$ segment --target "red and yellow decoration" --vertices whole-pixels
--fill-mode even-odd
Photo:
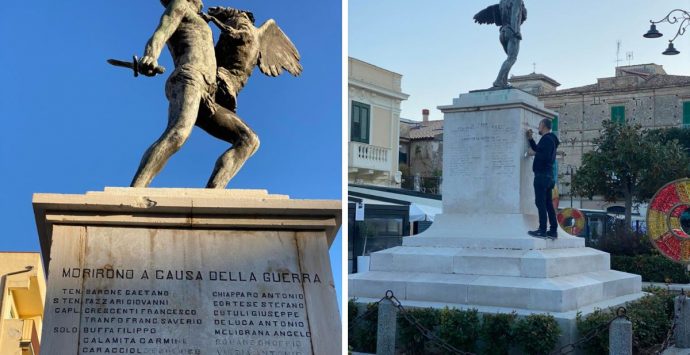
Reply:
[[[667,184],[658,191],[651,200],[647,216],[648,235],[652,243],[663,255],[672,260],[681,263],[690,263],[690,235],[683,230],[681,223],[681,217],[685,211],[690,209],[690,179],[684,178],[672,182]]]
[[[577,209],[571,208],[565,208],[559,212],[557,216],[557,220],[562,229],[564,229],[568,234],[576,236],[580,234],[584,230],[586,223],[586,217],[582,212]]]

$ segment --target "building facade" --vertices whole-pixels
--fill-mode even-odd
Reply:
[[[43,323],[44,306],[46,290],[46,283],[40,253],[16,253],[2,252],[0,256],[0,287],[2,291],[0,295],[0,354],[15,355],[34,355],[40,353],[40,341]]]
[[[553,125],[558,132],[561,143],[558,156],[561,199],[562,203],[569,202],[570,191],[569,184],[571,171],[576,170],[581,164],[583,154],[594,149],[593,139],[599,137],[603,120],[610,120],[630,124],[638,124],[647,129],[678,127],[690,127],[690,76],[669,75],[662,66],[654,64],[644,64],[617,67],[613,77],[599,78],[595,84],[561,90],[557,90],[558,82],[542,74],[534,74],[511,77],[511,85],[532,93],[545,103],[545,107],[558,113]],[[611,205],[599,200],[580,199],[576,197],[574,203],[575,207],[598,209],[604,209]]]
[[[352,183],[393,187],[400,186],[402,175],[399,170],[398,161],[401,102],[409,97],[401,89],[402,75],[387,70],[354,58],[348,58],[348,182]]]
[[[425,108],[422,112],[422,121],[414,121],[406,119],[401,119],[400,128],[400,139],[399,158],[402,175],[402,188],[434,194],[440,194],[443,162],[443,120],[429,120],[429,110]]]

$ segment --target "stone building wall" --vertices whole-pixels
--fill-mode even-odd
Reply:
[[[690,110],[689,105],[684,103],[690,102],[690,76],[667,75],[661,66],[652,64],[616,67],[616,76],[598,79],[596,84],[555,91],[553,79],[540,75],[548,79],[541,79],[535,75],[521,76],[512,84],[517,87],[535,93],[547,108],[558,113],[558,132],[561,143],[559,150],[559,167],[561,182],[559,190],[562,195],[569,195],[569,187],[562,182],[569,182],[569,176],[563,176],[569,166],[576,168],[580,166],[583,154],[594,149],[593,140],[600,136],[603,121],[612,119],[612,107],[624,107],[625,122],[629,124],[639,124],[645,128],[651,129],[673,127],[683,127],[683,123],[684,111]],[[603,208],[606,204],[601,201],[591,201],[581,200],[581,208]],[[540,85],[539,80],[545,81]]]

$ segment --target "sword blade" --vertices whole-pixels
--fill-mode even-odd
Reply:
[[[134,66],[132,62],[127,62],[119,60],[113,59],[108,59],[107,62],[112,65],[115,66],[127,68],[132,69],[134,68]]]
[[[133,60],[130,62],[114,59],[108,59],[107,62],[114,66],[122,67],[131,69],[134,71],[134,75],[136,78],[139,74],[138,58],[135,56],[133,56]],[[155,75],[163,74],[166,69],[162,66],[156,66],[153,70]],[[152,74],[147,76],[153,76]]]

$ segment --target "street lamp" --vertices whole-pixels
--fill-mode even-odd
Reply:
[[[649,31],[642,36],[646,38],[659,38],[664,35],[656,29],[656,24],[664,22],[671,24],[679,24],[678,30],[674,37],[669,42],[669,47],[661,54],[668,55],[676,55],[680,53],[679,51],[675,49],[673,42],[676,38],[684,34],[690,24],[690,12],[680,9],[675,9],[668,13],[665,17],[658,21],[654,21],[650,20],[651,25]]]

